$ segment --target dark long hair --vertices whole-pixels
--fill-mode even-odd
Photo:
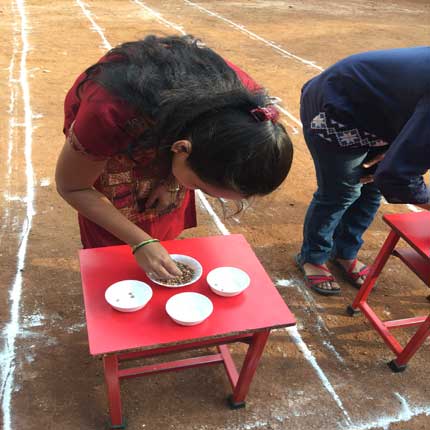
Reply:
[[[192,150],[188,160],[190,167],[203,181],[213,185],[234,190],[245,196],[268,194],[280,185],[289,172],[293,154],[292,144],[283,126],[279,123],[257,120],[249,113],[252,109],[265,106],[270,102],[267,93],[263,90],[252,92],[243,85],[235,73],[220,56],[191,36],[158,37],[151,35],[139,41],[125,43],[109,51],[104,60],[86,70],[87,77],[78,88],[78,92],[87,80],[91,79],[102,85],[109,91],[132,105],[147,124],[153,124],[136,140],[139,145],[158,148],[160,152],[170,154],[169,148],[176,140],[187,139],[192,142]]]

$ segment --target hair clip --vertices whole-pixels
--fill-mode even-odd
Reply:
[[[251,110],[250,112],[256,121],[260,122],[271,121],[272,123],[276,123],[279,117],[279,112],[274,105],[269,105],[265,107],[259,107]]]

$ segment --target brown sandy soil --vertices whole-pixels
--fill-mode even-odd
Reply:
[[[56,195],[53,174],[56,158],[62,143],[63,97],[77,75],[100,57],[106,48],[76,0],[27,0],[24,7],[29,48],[23,65],[20,2],[0,0],[0,189],[2,201],[0,208],[0,325],[3,335],[0,342],[0,365],[9,371],[11,386],[7,385],[2,393],[2,413],[5,430],[62,429],[103,429],[107,418],[107,405],[101,360],[89,356],[77,256],[80,245],[75,213]],[[230,389],[222,368],[204,368],[131,380],[122,384],[123,403],[130,430],[311,429],[353,429],[422,430],[430,428],[429,374],[426,370],[430,356],[428,343],[416,354],[405,373],[392,374],[385,365],[393,356],[362,316],[350,318],[344,312],[357,291],[342,282],[343,296],[327,299],[307,292],[292,259],[300,244],[302,220],[315,186],[313,167],[300,133],[294,134],[295,121],[283,116],[296,147],[294,167],[287,181],[272,196],[259,200],[239,219],[223,221],[231,233],[244,233],[297,319],[300,336],[313,355],[304,354],[284,329],[272,334],[249,394],[246,409],[231,411],[224,404]],[[152,33],[165,34],[173,32],[159,16],[195,35],[246,70],[283,101],[283,106],[298,119],[299,91],[305,81],[319,72],[317,68],[281,53],[275,46],[324,68],[346,55],[365,50],[427,44],[430,36],[430,5],[428,1],[328,1],[201,1],[196,4],[219,15],[215,16],[187,1],[87,0],[85,6],[111,46]],[[380,314],[389,317],[407,317],[428,312],[430,304],[424,299],[430,292],[396,260],[388,264],[372,300]],[[409,210],[404,206],[385,205],[366,235],[362,258],[371,263],[387,234],[382,213]],[[35,211],[24,259],[22,294],[16,287],[18,252],[29,201],[24,198],[33,189]],[[220,234],[210,216],[199,207],[199,227],[184,233],[183,237]],[[29,105],[33,117],[26,116],[19,70],[23,66],[29,86]],[[32,147],[33,176],[25,158],[25,147]],[[239,362],[243,357],[243,347],[234,347],[234,356]],[[14,350],[13,361],[8,360],[6,344]],[[253,38],[245,29],[272,43]],[[34,187],[27,188],[29,174],[34,180]],[[244,26],[242,30],[222,18]],[[399,333],[399,340],[406,341],[406,334]],[[14,314],[12,303],[20,305]]]

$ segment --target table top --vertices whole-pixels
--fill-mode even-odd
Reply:
[[[185,287],[171,288],[160,286],[150,281],[143,270],[139,268],[129,247],[125,245],[81,250],[79,255],[90,351],[94,355],[138,349],[150,349],[171,344],[184,343],[242,333],[251,333],[263,329],[283,327],[295,325],[295,319],[242,234],[168,241],[161,242],[169,252],[192,256],[202,264],[204,274],[196,283]],[[194,326],[181,326],[174,322],[165,311],[165,303],[173,295],[187,291],[198,292],[210,298],[214,306],[213,313],[203,322]],[[153,291],[153,297],[143,309],[130,313],[125,313],[114,310],[105,300],[105,291],[111,284],[126,279],[133,279],[142,281],[150,285]],[[232,297],[224,297],[214,294],[207,283],[206,276],[213,269],[221,266],[235,266],[247,272],[251,279],[251,285],[240,295]]]
[[[429,232],[430,228],[430,212],[426,210],[419,212],[415,212],[391,214],[386,214],[382,217],[386,223],[423,257],[428,260],[430,257],[430,236]]]

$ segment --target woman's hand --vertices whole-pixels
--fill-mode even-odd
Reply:
[[[143,246],[141,248],[137,249],[134,255],[139,265],[146,273],[155,278],[166,279],[170,279],[181,275],[181,272],[164,247],[159,242],[154,242]]]
[[[377,155],[373,158],[364,162],[362,166],[364,167],[362,168],[368,169],[373,166],[380,162],[385,156],[385,152]],[[361,184],[365,184],[373,182],[373,174],[369,174],[364,176],[360,178],[360,182]]]

